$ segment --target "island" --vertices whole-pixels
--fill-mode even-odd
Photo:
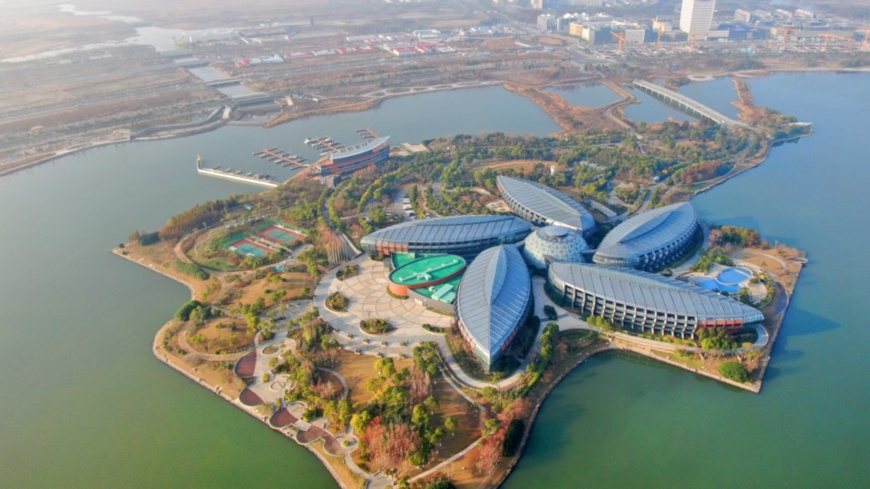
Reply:
[[[812,133],[809,125],[753,103],[748,86],[736,76],[741,120],[724,119],[692,100],[700,122],[634,123],[621,110],[634,99],[624,86],[610,82],[623,100],[602,109],[573,108],[553,93],[508,85],[536,102],[557,120],[564,131],[544,138],[497,133],[453,136],[385,149],[387,137],[351,150],[333,148],[328,157],[265,192],[203,203],[171,218],[159,231],[135,231],[113,253],[188,285],[192,297],[156,334],[152,349],[158,359],[317,454],[341,487],[496,487],[518,462],[541,404],[561,379],[591,356],[609,350],[627,350],[751,392],[760,392],[774,344],[806,257],[801,251],[765,241],[757,230],[700,222],[688,199],[762,162],[772,147]],[[663,86],[637,80],[630,83],[675,101],[678,96]]]

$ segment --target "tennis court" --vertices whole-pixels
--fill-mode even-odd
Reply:
[[[278,225],[271,225],[258,233],[259,236],[284,244],[289,244],[300,238],[299,236],[290,230]]]
[[[260,258],[269,254],[275,251],[247,239],[242,239],[230,245],[229,249],[246,256],[252,256],[256,258]]]

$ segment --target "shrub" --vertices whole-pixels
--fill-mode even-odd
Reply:
[[[327,307],[333,310],[343,312],[347,311],[349,300],[344,296],[338,292],[334,292],[328,296],[325,303]]]
[[[364,331],[369,334],[385,334],[390,332],[394,330],[385,320],[377,318],[373,318],[360,321],[360,328]]]
[[[748,382],[748,373],[745,367],[742,363],[735,361],[729,361],[721,364],[718,369],[720,374],[724,377],[728,379],[743,383]]]
[[[152,232],[150,233],[143,233],[139,235],[138,239],[138,243],[143,246],[148,246],[156,243],[160,240],[158,232]]]
[[[176,269],[185,274],[192,276],[201,280],[205,280],[209,278],[209,273],[204,270],[199,266],[193,263],[176,262]]]
[[[524,428],[524,422],[520,419],[513,419],[510,423],[506,431],[502,451],[502,456],[507,457],[513,456],[516,452],[522,439]]]
[[[188,321],[190,317],[191,312],[195,309],[203,306],[200,302],[196,300],[191,300],[186,303],[182,308],[177,311],[175,315],[176,319],[183,321]]]
[[[554,307],[550,305],[545,305],[543,308],[544,313],[548,320],[553,321],[557,320],[557,313]]]

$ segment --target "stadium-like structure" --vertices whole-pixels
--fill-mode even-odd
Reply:
[[[580,310],[583,314],[604,317],[619,326],[645,332],[691,338],[699,328],[724,328],[730,330],[740,330],[748,324],[762,322],[764,318],[761,312],[745,304],[692,284],[637,270],[575,263],[553,263],[549,270],[549,280],[555,292],[571,307]]]
[[[467,269],[459,286],[456,301],[456,307],[459,330],[485,368],[489,370],[508,348],[518,329],[527,319],[532,306],[532,294],[529,270],[517,248],[512,245],[502,245],[487,249],[478,256]]]
[[[692,238],[699,226],[695,212],[690,203],[684,202],[659,208],[639,214],[620,224],[605,236],[593,257],[595,263],[603,265],[628,267],[649,271],[654,271],[669,265],[684,255],[688,250],[692,242]]]
[[[362,238],[361,245],[364,251],[372,257],[388,256],[394,253],[442,253],[458,255],[466,259],[473,258],[485,249],[502,244],[514,244],[524,239],[531,231],[530,223],[513,216],[497,215],[475,215],[473,216],[455,216],[406,222],[394,225],[374,232]]]
[[[527,180],[498,175],[496,182],[502,197],[514,213],[538,226],[556,225],[582,232],[584,237],[588,237],[595,229],[595,221],[593,217],[582,205],[563,193],[541,184]]]

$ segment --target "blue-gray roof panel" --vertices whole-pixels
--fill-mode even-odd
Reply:
[[[576,263],[553,263],[550,268],[550,276],[577,289],[603,296],[628,305],[649,309],[696,316],[701,320],[733,319],[740,318],[747,322],[759,321],[763,319],[761,312],[745,304],[692,284],[637,270]]]
[[[559,191],[536,182],[504,176],[497,176],[497,183],[504,191],[523,206],[544,217],[553,224],[583,231],[595,228],[595,221],[592,215],[580,204],[570,197]]]
[[[597,253],[605,256],[625,258],[642,255],[657,250],[673,241],[697,224],[697,218],[691,203],[685,202],[659,208],[639,214],[620,224],[607,234],[598,247]]]
[[[465,272],[457,293],[456,303],[457,313],[461,322],[478,350],[490,359],[494,358],[520,324],[531,299],[531,283],[528,268],[516,247],[512,245],[502,245],[487,249],[474,260]]]

